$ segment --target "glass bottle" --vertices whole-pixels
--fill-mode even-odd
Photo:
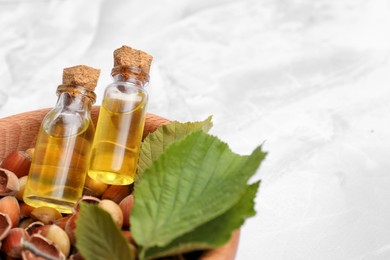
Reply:
[[[96,69],[82,65],[64,69],[63,78],[63,84],[57,87],[58,100],[54,108],[48,112],[42,122],[35,146],[35,150],[23,198],[26,203],[34,207],[47,206],[55,208],[62,213],[71,213],[72,209],[82,194],[85,180],[87,175],[88,163],[90,156],[95,128],[92,122],[90,112],[92,104],[95,102],[96,96],[94,92],[100,71]]]
[[[108,184],[119,185],[125,185],[133,183],[137,167],[145,120],[148,95],[144,88],[149,81],[149,73],[152,57],[145,52],[133,49],[127,46],[124,46],[114,51],[114,67],[111,74],[113,78],[114,82],[106,87],[99,115],[92,151],[88,174],[91,178]]]

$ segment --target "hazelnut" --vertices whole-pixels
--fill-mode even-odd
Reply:
[[[134,202],[134,198],[133,194],[131,194],[127,196],[119,203],[119,207],[121,208],[123,215],[123,227],[126,228],[130,226],[130,218],[131,212]]]
[[[19,202],[20,212],[20,219],[22,219],[30,216],[32,211],[35,209],[35,208],[23,202]]]
[[[56,220],[60,218],[62,218],[62,214],[57,210],[54,208],[49,207],[45,206],[41,206],[32,210],[31,214],[31,218],[42,222],[45,224],[51,224]]]
[[[73,210],[73,212],[78,212],[80,209],[80,203],[81,201],[84,202],[91,204],[97,204],[101,201],[100,199],[93,196],[92,196],[85,195],[81,197],[76,204]]]
[[[22,243],[22,239],[29,239],[29,234],[22,228],[16,227],[18,228],[12,228],[9,233],[7,237],[3,240],[1,248],[3,252],[4,252],[9,256],[15,258],[20,258],[23,246]]]
[[[13,227],[17,227],[18,223],[19,223],[20,209],[19,204],[16,198],[12,196],[7,196],[0,199],[0,212],[7,214],[11,220],[12,226]]]
[[[30,218],[23,218],[25,219],[21,219],[18,225],[18,227],[25,229],[26,231],[28,230],[26,230],[28,226],[34,222],[35,221]]]
[[[0,214],[0,241],[4,239],[8,234],[12,227],[12,223],[10,218],[7,214],[1,213]]]
[[[15,196],[19,201],[23,201],[23,197],[25,188],[27,181],[28,176],[24,176],[19,178],[19,190],[16,194]]]
[[[20,187],[19,180],[17,176],[12,172],[8,170],[1,168],[0,169],[0,196],[14,195],[19,191]]]
[[[65,231],[67,234],[69,238],[72,245],[75,245],[76,241],[75,228],[76,230],[76,223],[78,216],[78,214],[80,213],[76,212],[69,218],[65,226]]]
[[[22,259],[24,260],[28,260],[37,259],[37,257],[51,258],[62,259],[60,260],[65,260],[66,258],[59,248],[51,241],[39,234],[32,234],[28,242],[26,239],[23,244]]]
[[[54,224],[65,230],[65,228],[67,221],[73,216],[69,214],[70,215],[67,215],[54,221]]]
[[[70,251],[70,242],[69,238],[67,234],[63,229],[58,226],[54,224],[52,225],[46,225],[38,227],[32,232],[35,234],[40,234],[47,238],[49,240],[53,242],[61,251],[66,257],[69,255]]]
[[[118,204],[117,204],[111,200],[105,199],[99,202],[98,206],[103,209],[109,213],[116,224],[117,226],[121,228],[123,224],[123,214],[121,209]]]
[[[92,178],[88,176],[87,176],[84,187],[83,195],[98,197],[99,197],[107,190],[108,186],[109,185],[105,183],[100,181],[95,180]]]
[[[124,198],[129,195],[132,191],[132,185],[111,185],[102,195],[102,199],[108,199],[113,201],[118,204]]]
[[[35,229],[39,228],[40,227],[46,225],[42,222],[38,221],[34,221],[28,225],[25,229],[31,236],[34,233]]]
[[[2,161],[1,165],[1,169],[2,168],[6,169],[12,172],[19,178],[28,175],[32,159],[29,154],[23,151],[15,151],[11,153]]]

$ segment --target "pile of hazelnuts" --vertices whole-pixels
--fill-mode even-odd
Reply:
[[[34,149],[32,148],[25,151],[15,151],[9,154],[0,164],[0,240],[1,248],[0,259],[83,259],[76,247],[76,239],[75,234],[76,222],[79,212],[79,203],[75,206],[71,214],[62,214],[57,210],[53,208],[45,206],[34,208],[23,202],[23,194],[27,179]],[[108,212],[129,241],[131,245],[135,247],[135,243],[129,230],[129,216],[134,202],[132,185],[109,185],[99,182],[87,177],[81,201],[95,204]]]

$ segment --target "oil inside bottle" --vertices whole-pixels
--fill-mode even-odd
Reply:
[[[53,117],[54,124],[47,126],[43,125],[40,130],[39,136],[35,150],[33,161],[31,166],[25,193],[30,195],[24,197],[24,201],[28,204],[34,207],[45,206],[53,207],[63,213],[71,213],[72,209],[77,201],[82,196],[83,188],[86,176],[94,132],[94,128],[93,124],[77,115],[58,116],[55,111],[48,117]],[[75,124],[74,120],[79,121],[83,121],[80,129],[80,124]]]
[[[145,107],[147,103],[147,94],[137,88],[126,88],[119,86],[118,90],[112,92],[104,99],[100,110],[97,129],[96,128],[95,139],[92,149],[90,164],[88,173],[91,178],[110,184],[120,185],[124,185],[133,183],[137,167],[141,140],[143,132],[145,116]]]

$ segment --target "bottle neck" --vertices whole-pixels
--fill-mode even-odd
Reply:
[[[115,82],[116,81],[128,82],[138,86],[143,87],[147,85],[149,81],[149,75],[140,69],[140,68],[128,66],[117,66],[112,69],[112,70],[111,74]]]
[[[66,85],[61,85],[57,87],[57,91],[58,99],[57,104],[63,107],[67,107],[70,110],[77,111],[81,111],[90,110],[92,105],[96,100],[96,94],[92,91],[82,86]]]

